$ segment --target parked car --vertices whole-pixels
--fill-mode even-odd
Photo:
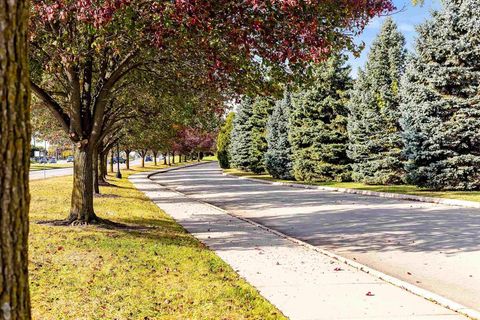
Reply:
[[[51,164],[53,164],[57,163],[57,160],[53,157],[51,158],[50,158],[48,162]]]
[[[48,162],[47,158],[43,157],[41,157],[40,159],[39,157],[38,163],[43,164],[49,163]]]
[[[69,163],[72,162],[73,164],[74,160],[74,157],[72,156],[68,156],[66,160],[68,164]]]
[[[146,156],[145,159],[146,162],[150,162],[153,161],[152,157],[150,156]]]
[[[117,158],[118,160],[118,161],[121,165],[122,164],[126,163],[126,159],[125,159],[121,157],[120,158],[114,157],[113,159],[113,163],[116,164],[117,162]]]

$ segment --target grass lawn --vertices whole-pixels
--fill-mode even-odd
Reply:
[[[52,164],[48,164],[32,163],[30,166],[30,171],[49,170],[53,169],[66,168],[73,167],[73,163],[66,163],[58,164],[60,163]]]
[[[348,188],[381,192],[386,192],[404,194],[432,197],[455,199],[480,202],[480,191],[435,191],[423,189],[412,185],[370,185],[354,182],[334,182],[312,183],[308,183],[301,181],[292,181],[276,179],[267,174],[257,174],[236,169],[226,169],[225,172],[235,175],[271,181],[286,182],[293,182],[303,184],[307,184],[327,186],[339,188]]]
[[[216,155],[212,155],[214,156],[207,156],[202,159],[204,161],[216,161],[218,160]]]
[[[148,164],[144,169],[122,170],[124,178],[120,180],[110,177],[111,186],[100,188],[104,196],[95,198],[95,206],[98,216],[137,226],[152,227],[141,230],[110,230],[92,226],[82,227],[57,227],[35,224],[39,220],[65,218],[68,211],[72,180],[71,176],[31,181],[30,268],[32,309],[33,319],[285,319],[277,309],[259,295],[257,291],[243,280],[216,255],[189,234],[126,180],[128,176],[141,170],[152,170],[154,165]]]

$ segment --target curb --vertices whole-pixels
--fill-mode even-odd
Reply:
[[[446,205],[451,206],[470,208],[480,209],[480,202],[453,199],[429,197],[412,195],[383,192],[346,188],[342,188],[323,186],[283,182],[275,182],[254,178],[238,176],[233,174],[223,172],[222,175],[231,177],[235,177],[242,180],[254,181],[259,183],[305,189],[310,189],[343,193],[354,194],[377,197],[421,202]]]
[[[449,299],[424,289],[376,270],[357,262],[320,248],[307,243],[303,241],[289,236],[283,233],[260,224],[250,219],[236,215],[205,201],[187,195],[158,182],[154,182],[169,190],[193,200],[221,211],[231,216],[246,222],[285,239],[336,260],[344,263],[349,266],[366,273],[386,282],[446,308],[473,319],[480,320],[480,312],[462,305]],[[149,174],[148,178],[161,173],[191,166],[206,164],[205,162],[196,164],[162,170]],[[259,181],[266,184],[290,185],[287,183],[273,183],[256,179],[235,176],[235,177],[248,180]],[[304,188],[307,189],[317,189],[316,186],[307,186],[312,188]],[[223,173],[223,175],[230,176],[234,176],[229,174]],[[294,184],[303,187],[304,185]]]

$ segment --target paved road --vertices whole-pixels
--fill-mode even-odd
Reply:
[[[357,261],[378,270],[434,292],[476,310],[480,311],[480,210],[356,195],[316,190],[297,189],[281,186],[275,186],[223,176],[216,163],[211,163],[200,166],[173,171],[156,176],[155,180],[189,195],[196,197],[294,237]]]
[[[73,168],[61,168],[57,169],[43,170],[34,171],[30,171],[29,175],[30,179],[31,180],[35,180],[61,176],[72,175],[73,173]],[[131,166],[138,165],[141,163],[141,159],[135,159],[137,160],[132,160],[130,163]],[[126,164],[121,164],[121,170],[126,168]],[[114,168],[114,172],[116,172],[117,167],[115,164]]]
[[[54,177],[70,175],[73,174],[73,168],[60,168],[58,169],[42,170],[32,171],[31,170],[29,174],[30,180],[35,180]]]
[[[463,316],[379,279],[318,252],[245,221],[229,215],[224,211],[171,190],[155,182],[156,177],[148,178],[148,173],[141,173],[128,177],[138,189],[143,191],[149,198],[225,261],[244,279],[257,288],[259,292],[291,320],[377,320],[381,319],[426,320],[459,320],[467,318]]]

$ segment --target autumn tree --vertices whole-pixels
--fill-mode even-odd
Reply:
[[[264,85],[262,73],[267,65],[273,76],[286,75],[285,62],[292,74],[303,71],[304,61],[326,57],[332,48],[347,47],[355,49],[351,38],[374,16],[394,9],[390,0],[383,0],[363,2],[320,0],[303,3],[284,1],[186,1],[113,1],[33,0],[29,33],[33,91],[47,106],[75,144],[74,186],[68,222],[86,223],[98,220],[94,214],[91,188],[92,156],[102,134],[102,124],[113,90],[124,82],[126,77],[132,70],[151,65],[165,66],[188,79],[193,75],[203,83],[208,81],[221,89],[256,90]]]
[[[0,1],[0,86],[1,90],[0,111],[0,163],[2,167],[0,171],[0,284],[0,319],[31,319],[30,306],[28,272],[28,213],[30,200],[29,189],[30,131],[29,109],[30,97],[28,64],[27,59],[27,27],[29,10],[27,1]]]

